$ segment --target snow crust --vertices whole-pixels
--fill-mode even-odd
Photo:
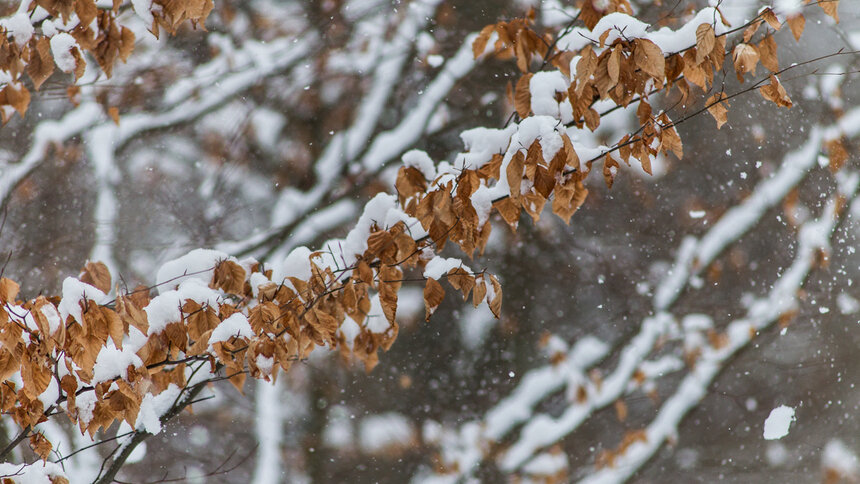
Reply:
[[[62,299],[57,307],[61,320],[64,321],[71,315],[79,323],[83,324],[82,309],[80,303],[86,300],[91,300],[99,304],[106,302],[107,296],[100,290],[73,277],[68,277],[63,281],[62,290]]]
[[[462,260],[455,258],[445,258],[438,256],[436,256],[429,261],[425,267],[423,275],[426,278],[439,279],[448,274],[451,269],[461,268],[467,272],[472,273],[471,269],[467,266],[463,264]]]
[[[159,434],[162,428],[160,420],[160,417],[167,413],[181,393],[181,389],[176,384],[170,384],[166,389],[157,395],[153,395],[149,392],[143,398],[135,425],[135,429],[144,431],[153,435]]]
[[[108,344],[99,351],[93,371],[93,385],[103,382],[111,380],[117,377],[128,378],[127,371],[128,366],[138,367],[143,366],[143,362],[135,353],[132,349],[125,347],[122,350],[118,349],[112,344]]]
[[[164,263],[157,272],[156,281],[159,292],[176,289],[184,280],[197,279],[208,285],[214,275],[214,269],[220,261],[229,260],[238,261],[221,251],[199,248],[192,251],[176,259]]]
[[[240,313],[235,313],[221,322],[213,331],[210,336],[209,340],[210,350],[213,343],[225,342],[230,340],[233,336],[251,338],[255,335],[246,316]]]
[[[177,289],[165,292],[152,299],[144,309],[147,315],[149,326],[148,335],[160,333],[168,324],[182,321],[182,313],[181,308],[187,300],[192,300],[203,306],[209,306],[217,310],[219,306],[219,292],[209,288],[207,284],[198,279],[185,279]]]
[[[69,33],[61,32],[51,37],[50,42],[51,49],[54,60],[58,68],[64,72],[69,73],[74,71],[76,67],[76,61],[70,50],[78,48],[76,40]]]
[[[565,123],[573,122],[573,111],[568,98],[560,103],[556,100],[556,93],[562,92],[566,92],[570,83],[562,73],[557,71],[544,71],[535,73],[530,80],[529,86],[531,97],[530,101],[532,110],[535,115],[541,115],[550,116],[560,120]]]
[[[11,16],[0,20],[0,28],[5,28],[8,35],[10,35],[14,38],[17,45],[21,47],[29,41],[34,32],[34,28],[30,20],[29,15],[25,12],[19,12]]]
[[[401,158],[404,166],[417,168],[421,172],[426,180],[431,180],[435,179],[436,175],[435,163],[424,150],[413,149],[403,154]]]
[[[608,32],[604,45],[610,45],[618,39],[647,39],[654,43],[666,54],[678,52],[688,47],[696,45],[696,30],[700,24],[710,24],[718,35],[725,33],[727,29],[722,23],[720,13],[712,6],[699,11],[695,17],[676,31],[668,27],[664,27],[654,32],[648,32],[649,25],[629,15],[617,12],[609,14],[601,18],[592,30],[580,27],[572,29],[569,33],[559,39],[558,46],[564,50],[577,51],[592,43],[596,43],[604,33]]]

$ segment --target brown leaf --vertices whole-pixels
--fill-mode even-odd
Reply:
[[[7,105],[12,106],[22,117],[26,114],[30,101],[30,94],[28,89],[22,84],[18,84],[19,88],[14,84],[7,84],[0,92],[0,106]]]
[[[713,49],[715,44],[715,33],[713,27],[709,24],[705,23],[698,26],[696,30],[696,55],[695,60],[696,65],[701,64],[708,56]]]
[[[493,206],[500,214],[505,221],[510,227],[512,231],[516,231],[520,215],[521,207],[513,202],[509,196],[493,202]]]
[[[636,39],[634,42],[636,46],[634,54],[634,60],[637,66],[650,76],[661,81],[665,73],[665,59],[663,53],[659,47],[651,41],[644,39]]]
[[[423,293],[425,308],[425,321],[429,321],[431,316],[442,301],[445,293],[444,289],[438,281],[432,278],[428,278]]]
[[[235,262],[228,260],[223,260],[216,266],[210,287],[218,288],[229,294],[244,295],[245,281],[246,274],[244,268]]]
[[[5,278],[0,278],[0,305],[4,305],[8,303],[14,303],[16,299],[15,299],[19,291],[20,287],[16,282],[10,279],[3,277]]]
[[[34,360],[26,359],[21,366],[21,375],[23,383],[23,391],[34,400],[47,389],[50,382],[52,374],[51,370],[40,362]],[[28,356],[25,352],[25,358]]]
[[[52,449],[52,444],[41,432],[31,433],[29,439],[30,447],[43,461],[47,461]]]
[[[495,28],[495,24],[491,24],[484,27],[480,32],[473,42],[472,47],[474,59],[476,59],[484,52],[489,39]]]
[[[473,303],[473,307],[478,307],[484,300],[486,296],[487,290],[487,286],[484,281],[483,276],[479,276],[476,280],[475,289],[474,287],[472,295]]]
[[[686,51],[683,56],[683,74],[685,79],[691,83],[699,87],[703,90],[707,90],[707,84],[704,69],[699,64],[695,62],[695,56],[692,51]]]
[[[35,89],[38,91],[40,87],[51,75],[55,68],[51,52],[50,42],[47,37],[42,36],[37,39],[31,40],[31,58],[27,66],[27,72],[33,82]]]
[[[608,73],[613,85],[617,83],[619,79],[620,69],[620,63],[622,46],[618,45],[613,48],[609,57],[607,67]]]
[[[515,108],[520,118],[525,119],[531,111],[531,106],[530,101],[531,97],[530,90],[530,82],[533,75],[532,73],[527,73],[522,76],[516,84],[514,102],[515,100]]]
[[[744,31],[743,36],[743,42],[749,42],[752,37],[758,29],[764,22],[759,21],[755,21]]]
[[[519,206],[519,200],[521,196],[521,189],[523,177],[523,172],[525,155],[523,155],[522,150],[518,150],[512,157],[507,166],[506,171],[507,180],[510,193],[510,198],[512,202]]]
[[[475,276],[470,274],[462,268],[454,268],[449,271],[447,277],[448,282],[456,289],[462,292],[464,301],[467,300],[468,296],[475,285]]]
[[[802,14],[798,14],[791,17],[787,18],[787,23],[788,23],[792,33],[798,42],[804,30],[805,26],[805,19]]]
[[[70,48],[70,51],[75,60],[75,66],[74,71],[75,81],[79,80],[84,74],[86,69],[86,63],[79,48],[74,46]]]
[[[761,87],[759,91],[764,98],[776,104],[777,106],[790,108],[793,104],[786,91],[779,81],[777,77],[771,74],[769,84]]]
[[[91,0],[76,0],[74,5],[75,11],[80,21],[80,25],[90,25],[95,18],[98,12],[95,2]]]
[[[395,185],[395,187],[399,196],[401,203],[405,205],[405,200],[417,194],[424,193],[427,189],[427,182],[420,170],[414,167],[403,166],[399,169]]]
[[[108,108],[107,112],[108,116],[112,119],[115,124],[115,125],[119,126],[120,122],[119,111],[118,107],[112,106]]]
[[[132,52],[135,44],[135,36],[133,32],[129,29],[125,27],[122,27],[121,32],[119,43],[119,53],[120,59],[125,63]]]
[[[614,182],[614,178],[617,173],[619,166],[617,162],[612,158],[610,154],[607,154],[604,159],[603,168],[603,172],[604,178],[607,188],[611,188]]]
[[[772,34],[762,39],[757,46],[758,53],[760,54],[760,61],[763,66],[772,72],[777,72],[779,69],[777,51],[777,44]]]
[[[596,70],[598,63],[598,59],[590,44],[581,51],[580,55],[581,57],[576,66],[576,77],[577,85],[575,93],[580,96],[589,78]]]
[[[239,371],[230,374],[229,381],[240,393],[244,394],[243,389],[244,383],[246,379],[246,373]]]
[[[775,14],[771,8],[767,7],[760,13],[761,17],[775,30],[780,30],[781,25]]]
[[[106,265],[101,262],[94,262],[88,261],[82,270],[79,277],[80,281],[95,287],[106,294],[110,292],[111,288],[111,275]]]
[[[568,224],[572,215],[581,207],[588,193],[582,182],[573,177],[564,182],[556,185],[555,196],[553,200],[552,207],[553,212]]]
[[[739,82],[743,82],[743,75],[749,72],[755,73],[756,67],[760,57],[756,48],[750,44],[740,43],[735,48],[733,52],[734,65]]]
[[[116,311],[125,323],[135,327],[144,334],[148,334],[149,325],[146,313],[142,309],[145,305],[141,306],[135,301],[133,297],[127,296],[118,296],[116,300]]]
[[[729,104],[725,101],[726,97],[724,93],[721,92],[708,98],[706,102],[709,113],[716,119],[718,130],[727,122],[727,110],[726,105]]]
[[[398,296],[397,294],[401,286],[402,272],[397,266],[383,265],[379,270],[379,299],[384,313],[390,324],[395,324]]]
[[[838,6],[839,0],[822,0],[818,2],[818,4],[826,14],[834,19],[837,24],[839,21],[838,10]]]
[[[491,295],[488,290],[487,298],[489,298],[488,303],[489,308],[496,318],[499,318],[501,310],[502,300],[502,289],[500,284],[495,276],[491,275],[489,276],[493,291]]]
[[[661,148],[663,151],[670,150],[675,154],[678,159],[682,159],[683,155],[683,148],[682,141],[668,115],[664,111],[661,115],[659,119],[662,126],[663,126],[661,134]]]

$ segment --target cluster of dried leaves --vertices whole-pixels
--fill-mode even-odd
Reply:
[[[85,297],[80,300],[81,320],[72,315],[59,323],[61,298],[40,296],[28,301],[16,300],[19,286],[9,278],[0,279],[0,404],[0,411],[11,416],[22,429],[32,428],[58,412],[64,412],[82,431],[91,435],[121,419],[134,426],[146,394],[158,395],[172,384],[184,390],[189,384],[189,364],[208,362],[210,373],[228,379],[240,390],[247,375],[257,378],[276,378],[279,369],[288,370],[295,361],[305,359],[316,347],[339,348],[345,356],[354,355],[370,370],[378,362],[377,350],[388,348],[397,336],[396,314],[398,293],[405,268],[427,264],[419,255],[432,241],[414,241],[401,223],[386,230],[375,230],[369,237],[367,251],[355,266],[336,275],[330,268],[322,269],[311,261],[312,277],[308,280],[270,281],[271,270],[263,272],[261,264],[254,264],[249,271],[230,259],[219,262],[209,286],[220,293],[218,306],[184,300],[179,319],[152,333],[145,309],[151,300],[148,288],[118,296],[113,303],[101,305]],[[149,337],[136,354],[142,365],[130,364],[120,376],[99,382],[93,374],[102,351],[122,350],[132,328]],[[501,304],[501,288],[495,277],[452,269],[445,277],[466,296],[472,291],[476,304],[486,299],[497,313]],[[246,317],[255,335],[236,335],[225,341],[209,341],[218,325],[238,312]],[[102,263],[87,263],[79,280],[107,294],[111,288],[110,274]],[[383,331],[369,329],[366,324],[372,291],[378,292],[389,326]],[[429,307],[439,305],[445,290],[432,278],[425,295]],[[48,457],[52,444],[35,432],[31,437],[31,446],[43,459]],[[346,317],[361,325],[361,332],[348,343],[339,329]],[[51,380],[55,380],[59,389],[56,401],[44,402]],[[93,392],[96,400],[80,407],[81,394]],[[257,273],[255,292],[250,283],[253,273]],[[269,282],[260,283],[260,274]]]
[[[37,0],[29,3],[27,14],[33,25],[33,33],[26,41],[15,37],[15,32],[8,32],[0,26],[0,73],[7,72],[11,82],[0,83],[0,120],[5,124],[16,111],[24,117],[30,102],[30,89],[38,90],[45,81],[55,72],[55,55],[70,55],[74,60],[74,66],[64,62],[56,62],[57,66],[74,75],[76,81],[83,75],[87,64],[84,55],[89,54],[96,61],[103,72],[110,78],[116,60],[125,62],[133,50],[135,37],[131,30],[120,23],[118,16],[123,8],[123,0],[113,0],[112,8],[99,8],[95,0]],[[174,34],[183,21],[190,20],[194,26],[202,26],[213,7],[213,0],[154,0],[150,7],[153,20],[150,30],[157,37],[162,29]],[[68,52],[57,52],[51,43],[52,38],[60,34],[70,35],[76,42],[68,47]],[[55,19],[61,20],[63,24],[72,26],[67,32],[57,31],[54,23],[50,29],[43,29],[42,25]],[[36,7],[40,7],[49,14],[44,19],[36,16]],[[69,88],[69,96],[74,100],[75,86]],[[32,87],[27,87],[24,76],[26,72]]]
[[[528,19],[487,25],[472,46],[476,57],[483,53],[492,35],[497,35],[493,48],[495,54],[504,58],[516,55],[518,68],[524,73],[508,94],[518,116],[523,119],[531,115],[531,82],[534,74],[527,71],[532,59],[543,59],[562,73],[569,82],[568,90],[555,93],[557,102],[569,101],[573,111],[573,126],[595,130],[600,125],[601,113],[594,108],[599,100],[610,100],[614,105],[625,107],[636,102],[640,128],[636,133],[623,136],[603,158],[603,173],[607,186],[612,185],[619,161],[629,164],[632,156],[650,174],[652,156],[670,151],[680,159],[683,155],[683,145],[673,122],[665,111],[654,113],[649,99],[658,94],[677,97],[679,105],[688,104],[694,86],[704,95],[706,108],[716,121],[718,129],[726,123],[730,96],[721,89],[715,93],[714,74],[723,71],[726,56],[730,57],[737,78],[743,83],[746,74],[755,75],[759,63],[770,73],[765,80],[758,80],[754,86],[765,99],[781,107],[792,107],[792,102],[777,76],[780,72],[774,34],[787,25],[798,41],[804,29],[805,19],[801,13],[790,15],[781,23],[771,8],[763,8],[753,20],[742,26],[718,35],[713,24],[703,23],[696,28],[696,43],[678,52],[664,52],[653,42],[644,38],[628,38],[621,27],[606,30],[580,51],[553,50],[548,37],[534,32]],[[537,147],[529,148],[525,157],[526,177],[539,188],[528,201],[537,203],[541,207],[553,185],[550,179],[575,172],[577,181],[584,179],[596,159],[586,161],[586,172],[581,170],[576,156],[565,142],[565,149],[558,154],[569,161],[564,171],[553,165],[534,168]],[[614,12],[630,14],[630,6],[626,1],[602,2],[600,9],[590,0],[579,1],[580,17],[588,28],[594,28],[601,17]],[[583,188],[572,187],[559,204],[553,203],[554,211],[567,220],[568,199],[584,200]],[[509,223],[518,218],[517,201],[503,202],[500,209]],[[845,150],[841,140],[828,143],[828,150],[840,167]],[[824,12],[838,22],[838,1],[817,2]],[[742,36],[733,47],[727,48],[728,35],[743,30]],[[608,46],[606,42],[612,32],[619,37]],[[512,187],[517,183],[508,176]],[[578,57],[575,68],[570,63]]]

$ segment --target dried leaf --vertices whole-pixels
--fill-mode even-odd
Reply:
[[[35,399],[46,390],[50,382],[52,374],[51,370],[40,362],[36,360],[28,360],[22,361],[21,370],[21,376],[23,383],[22,389],[31,399]]]
[[[622,47],[619,45],[613,48],[609,57],[607,67],[608,73],[613,85],[617,83],[619,79],[621,54]]]
[[[531,105],[530,82],[533,75],[532,73],[526,73],[517,81],[515,92],[515,108],[520,118],[525,119],[531,111]]]
[[[107,112],[108,116],[112,119],[115,124],[115,125],[119,126],[120,122],[119,111],[118,107],[112,106],[108,108]]]
[[[663,53],[659,47],[651,41],[644,39],[636,39],[634,42],[636,46],[634,54],[634,61],[636,66],[655,79],[662,80],[665,74],[665,59]]]
[[[491,24],[484,27],[480,32],[473,42],[472,47],[474,59],[477,59],[485,50],[489,39],[495,28],[495,24]]]
[[[713,28],[710,24],[704,23],[697,27],[696,32],[696,54],[695,61],[696,65],[701,64],[708,56],[713,49],[715,44],[715,33]]]
[[[584,186],[582,182],[575,178],[570,178],[567,182],[556,184],[555,196],[553,200],[552,207],[553,212],[568,224],[573,213],[577,211],[585,201],[588,191]]]
[[[220,289],[227,293],[232,294],[240,295],[244,294],[246,271],[238,264],[229,260],[224,260],[219,262],[214,271],[213,279],[209,286]]]
[[[793,104],[786,91],[779,81],[777,77],[771,74],[769,84],[761,87],[759,91],[764,98],[776,104],[777,106],[790,108]]]
[[[495,276],[489,275],[492,288],[492,293],[488,290],[487,294],[488,304],[489,308],[496,318],[499,318],[501,310],[502,300],[502,289],[500,284]]]
[[[97,15],[98,11],[95,2],[91,0],[76,0],[74,3],[74,9],[80,21],[80,25],[90,25]]]
[[[743,75],[749,72],[755,74],[755,70],[760,57],[758,51],[754,46],[740,42],[733,51],[734,65],[739,82],[743,82]]]
[[[779,69],[777,51],[777,44],[772,34],[764,38],[757,46],[758,53],[760,54],[760,61],[763,66],[772,72],[777,72]]]
[[[614,182],[614,177],[617,173],[619,165],[610,154],[607,154],[604,159],[603,168],[603,172],[604,178],[607,188],[611,188]]]
[[[237,371],[232,373],[228,380],[240,393],[244,394],[243,388],[246,377],[246,373],[241,371]]]
[[[47,461],[52,449],[52,443],[40,432],[30,434],[29,441],[30,447],[43,461]]]
[[[442,301],[445,293],[444,289],[438,281],[432,278],[428,278],[423,293],[425,308],[425,320],[428,322],[431,316]]]
[[[23,117],[28,109],[31,97],[28,89],[22,84],[15,84],[9,83],[0,92],[0,106],[7,105],[11,106]],[[1,110],[0,111],[4,113],[4,122],[6,121],[5,112]]]
[[[725,101],[726,97],[724,93],[721,92],[708,98],[706,102],[709,113],[716,119],[718,130],[727,122],[727,101]]]
[[[512,157],[507,166],[506,171],[507,182],[509,188],[511,201],[517,205],[519,205],[519,199],[521,195],[521,190],[523,175],[524,161],[525,157],[522,152],[522,150],[518,150]]]
[[[101,262],[89,262],[88,260],[79,277],[80,281],[95,287],[105,293],[109,293],[111,289],[111,275],[106,265]]]
[[[775,14],[772,9],[768,7],[764,9],[764,10],[760,12],[760,16],[775,30],[780,30],[781,25]]]
[[[51,75],[55,68],[53,58],[51,53],[50,40],[46,37],[42,36],[37,39],[31,40],[31,58],[27,65],[27,72],[33,82],[35,89],[38,91],[40,87]]]
[[[15,299],[19,291],[20,287],[16,282],[10,279],[6,278],[0,278],[0,305],[4,305],[8,303],[14,303],[16,299]]]
[[[798,42],[804,30],[805,26],[805,19],[802,14],[798,14],[788,18],[786,23],[788,23],[792,33]]]
[[[839,0],[821,0],[817,2],[818,4],[826,14],[834,19],[837,24],[839,22],[838,9]]]

